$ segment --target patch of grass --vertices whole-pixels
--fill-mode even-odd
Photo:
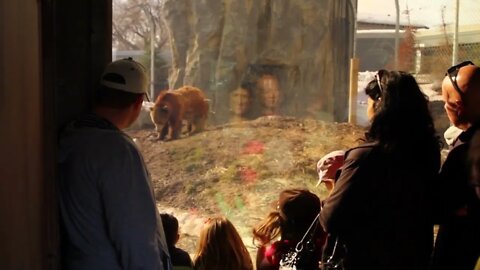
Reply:
[[[188,164],[185,169],[186,171],[190,173],[194,172],[201,167],[201,164],[195,163],[190,163],[192,164]]]
[[[192,180],[194,181],[189,181],[185,182],[184,189],[187,194],[191,195],[195,194],[206,186],[205,185],[206,182],[199,180]]]

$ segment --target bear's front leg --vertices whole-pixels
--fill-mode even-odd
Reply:
[[[162,140],[164,140],[169,130],[169,126],[168,121],[163,127],[159,135],[159,139]]]
[[[172,121],[170,131],[170,139],[173,140],[178,139],[180,136],[182,128],[182,121],[179,119],[175,120],[177,121]]]

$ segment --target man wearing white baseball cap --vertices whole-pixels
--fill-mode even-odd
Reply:
[[[59,176],[59,199],[62,235],[62,269],[89,270],[98,269],[170,269],[171,265],[162,225],[155,202],[150,177],[141,154],[137,147],[130,137],[121,130],[130,126],[139,115],[148,86],[148,80],[144,67],[130,58],[112,62],[106,68],[101,78],[96,94],[95,106],[92,112],[82,116],[71,123],[64,129],[60,136],[58,156]]]

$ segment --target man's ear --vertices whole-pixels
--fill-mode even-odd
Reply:
[[[139,95],[135,101],[134,104],[133,103],[135,109],[141,108],[143,103],[143,95]]]

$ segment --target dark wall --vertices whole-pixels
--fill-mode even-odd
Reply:
[[[1,0],[0,5],[0,120],[2,124],[0,130],[0,246],[0,269],[40,269],[45,258],[42,248],[43,243],[42,238],[45,221],[42,216],[43,202],[43,196],[42,187],[44,179],[42,169],[42,119],[40,63],[40,39],[38,5],[38,1]]]
[[[3,152],[0,156],[0,269],[59,269],[59,236],[56,197],[56,146],[58,129],[67,121],[90,107],[92,103],[92,91],[101,71],[111,56],[111,1],[86,0],[82,1],[52,0],[34,1],[1,0],[0,5],[0,107],[0,119],[2,126],[0,133],[0,148]]]
[[[112,4],[111,0],[94,0],[82,1],[53,0],[42,2],[41,10],[42,48],[42,63],[43,93],[42,100],[44,107],[43,136],[44,154],[44,206],[43,213],[45,224],[43,237],[45,262],[43,269],[54,269],[59,268],[59,231],[56,195],[56,156],[57,134],[63,125],[81,113],[91,108],[95,86],[105,65],[111,61],[111,14]]]
[[[104,67],[111,59],[111,11],[112,5],[111,0],[94,1],[96,0],[81,1],[53,0],[44,2],[42,26],[44,40],[43,44],[44,74],[46,87],[52,90],[55,94],[55,102],[57,110],[56,116],[58,125],[62,125],[83,111],[90,109],[93,99],[93,91]]]

